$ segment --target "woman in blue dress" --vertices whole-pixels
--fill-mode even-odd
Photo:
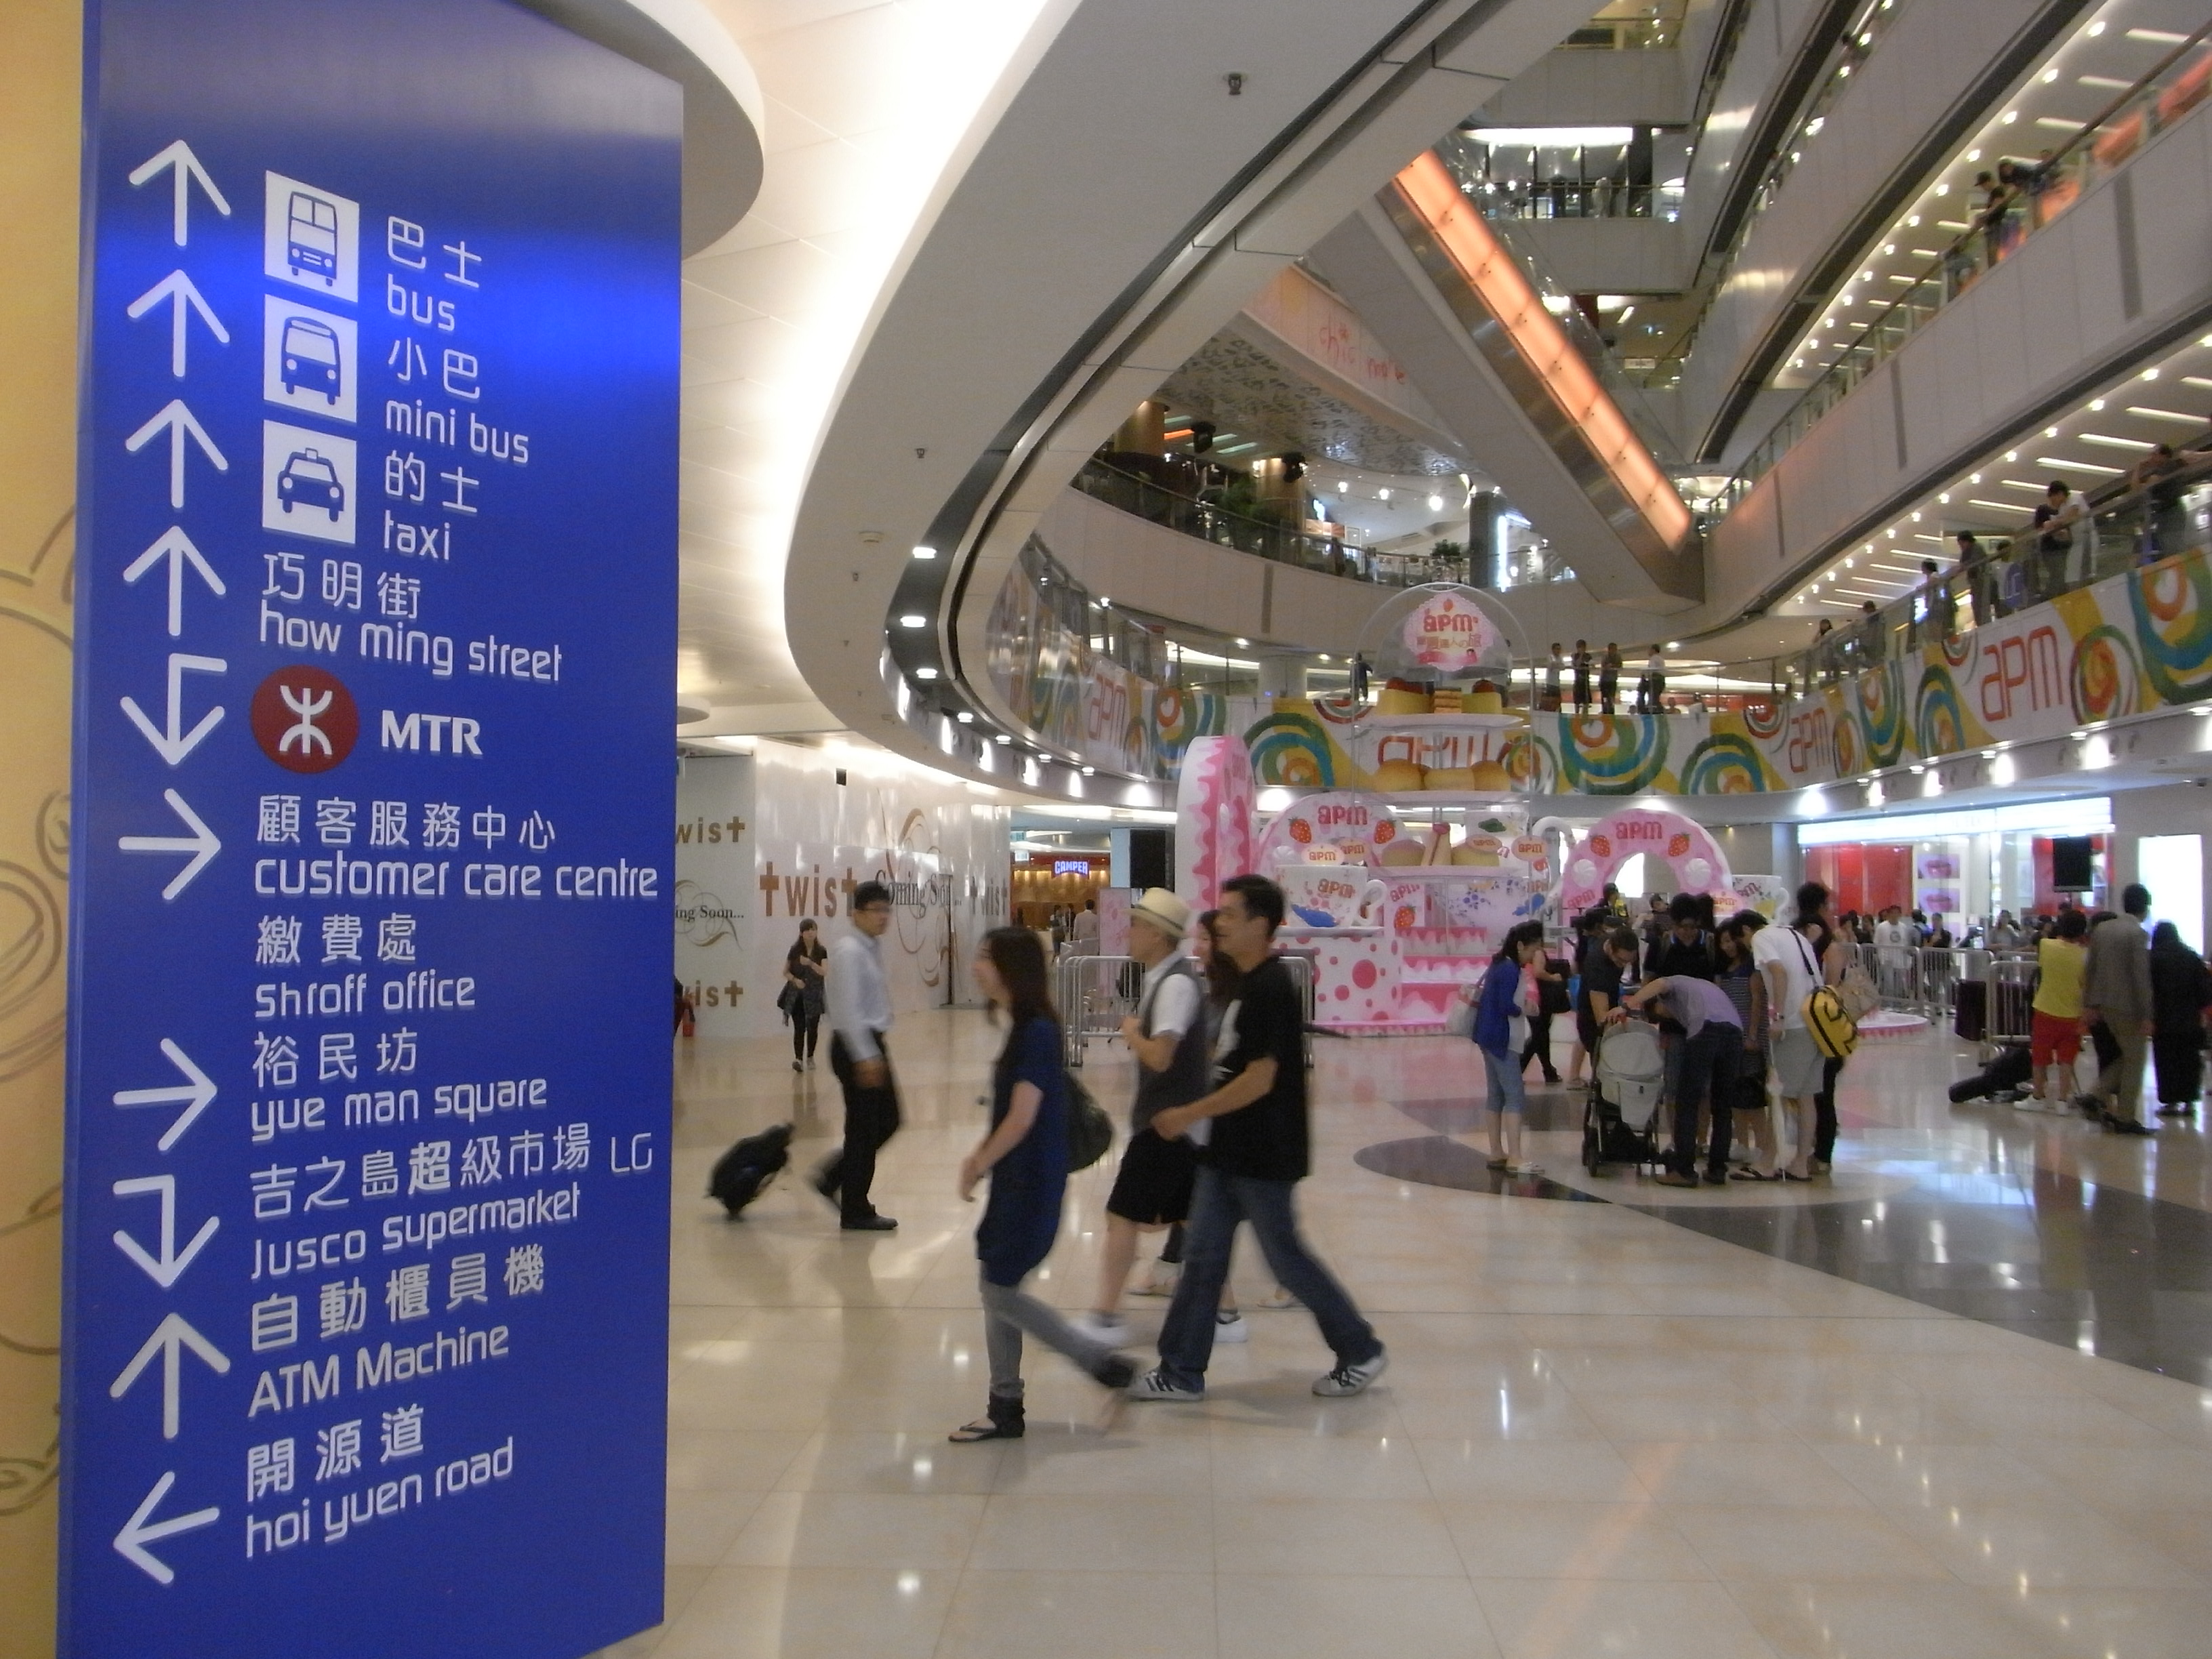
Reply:
[[[1119,1393],[1133,1379],[1138,1368],[1108,1342],[1087,1335],[1022,1286],[1050,1251],[1059,1231],[1069,1157],[1069,1123],[1060,1023],[1050,999],[1044,951],[1034,933],[1008,926],[986,934],[973,967],[976,985],[1008,1022],[1009,1032],[994,1068],[990,1131],[959,1167],[958,1188],[964,1201],[988,1173],[990,1194],[975,1236],[990,1377],[987,1416],[952,1431],[956,1443],[1021,1437],[1024,1431],[1021,1358],[1024,1334],[1065,1355],[1103,1387]]]

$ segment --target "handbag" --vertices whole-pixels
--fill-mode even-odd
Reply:
[[[1855,1025],[1879,1007],[1879,997],[1875,988],[1863,964],[1855,958],[1846,968],[1836,989],[1838,998],[1844,1012]]]
[[[1075,1073],[1063,1070],[1067,1115],[1070,1174],[1084,1170],[1098,1162],[1110,1148],[1115,1135],[1112,1120]]]
[[[795,1016],[803,994],[799,988],[787,980],[778,997],[775,1006],[787,1024]]]

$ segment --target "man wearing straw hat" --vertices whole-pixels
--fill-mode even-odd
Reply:
[[[1126,1329],[1119,1308],[1141,1232],[1181,1223],[1188,1218],[1196,1172],[1197,1152],[1190,1139],[1163,1139],[1150,1126],[1161,1111],[1196,1100],[1208,1092],[1211,1075],[1203,986],[1193,961],[1182,950],[1190,927],[1191,908],[1171,890],[1158,887],[1146,890],[1131,908],[1128,951],[1146,969],[1136,1014],[1122,1023],[1121,1034],[1138,1061],[1131,1134],[1106,1206],[1108,1227],[1097,1298],[1084,1328],[1112,1341]],[[1241,1340],[1244,1327],[1233,1309],[1218,1314],[1217,1339]]]

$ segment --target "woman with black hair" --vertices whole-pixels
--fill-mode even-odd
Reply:
[[[1523,997],[1522,982],[1543,950],[1542,923],[1532,921],[1517,925],[1507,933],[1486,969],[1478,994],[1471,1036],[1481,1054],[1487,1081],[1488,1168],[1516,1176],[1537,1173],[1540,1166],[1522,1157],[1525,1097],[1519,1055],[1526,1023],[1516,1030],[1515,1022],[1524,1022],[1534,999]]]
[[[2212,975],[2202,957],[2185,945],[2173,921],[2159,921],[2152,931],[2149,954],[2153,1006],[2152,1047],[2160,1116],[2179,1116],[2191,1114],[2202,1093],[2203,1068],[2204,1010],[2212,1000]]]
[[[1021,1437],[1024,1431],[1022,1351],[1025,1334],[1067,1357],[1103,1387],[1120,1391],[1134,1380],[1138,1368],[1107,1342],[1084,1334],[1022,1287],[1025,1279],[1042,1262],[1057,1238],[1068,1169],[1070,1127],[1060,1022],[1050,999],[1045,954],[1035,934],[1023,927],[1004,926],[986,934],[973,966],[975,984],[1008,1022],[1008,1035],[994,1066],[990,1131],[960,1165],[957,1187],[964,1202],[987,1173],[991,1176],[989,1199],[975,1235],[990,1378],[986,1416],[952,1431],[956,1443]]]
[[[793,1071],[812,1070],[820,1024],[825,1005],[825,966],[829,954],[819,941],[817,923],[811,917],[801,921],[797,938],[788,950],[784,969],[785,988],[780,1000],[792,1028],[793,1048]]]

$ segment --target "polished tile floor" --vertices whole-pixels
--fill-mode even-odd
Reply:
[[[1218,1350],[1208,1402],[1102,1415],[1100,1391],[1049,1354],[1031,1361],[1030,1437],[1008,1445],[951,1446],[943,1435],[983,1402],[969,1208],[951,1194],[951,1170],[975,1133],[994,1035],[971,1013],[902,1020],[897,1046],[909,1126],[885,1154],[878,1198],[904,1224],[892,1236],[842,1236],[814,1196],[787,1179],[733,1225],[698,1196],[712,1156],[741,1133],[792,1118],[807,1163],[834,1137],[838,1104],[827,1070],[796,1078],[780,1044],[695,1045],[680,1054],[672,1319],[668,1623],[608,1651],[690,1659],[1145,1654],[1242,1658],[1733,1655],[2150,1659],[2212,1650],[2212,1393],[2145,1365],[2198,1366],[2212,1169],[2193,1126],[2133,1143],[1999,1107],[1950,1108],[1942,1088],[1972,1066],[1940,1034],[1868,1048],[1844,1073],[1838,1179],[1820,1188],[1673,1190],[1578,1170],[1571,1103],[1559,1095],[1534,1141],[1551,1184],[1612,1201],[1543,1201],[1381,1175],[1353,1160],[1381,1144],[1468,1133],[1472,1053],[1447,1038],[1318,1043],[1316,1176],[1301,1189],[1310,1234],[1391,1345],[1392,1370],[1368,1397],[1332,1403],[1306,1391],[1328,1358],[1303,1313],[1252,1313],[1249,1346]],[[1080,1176],[1042,1292],[1071,1309],[1087,1299],[1107,1173]],[[1127,1060],[1097,1048],[1087,1075],[1104,1101],[1124,1098]],[[1239,1262],[1247,1301],[1267,1289],[1255,1262]],[[1148,1337],[1161,1304],[1131,1304]]]

